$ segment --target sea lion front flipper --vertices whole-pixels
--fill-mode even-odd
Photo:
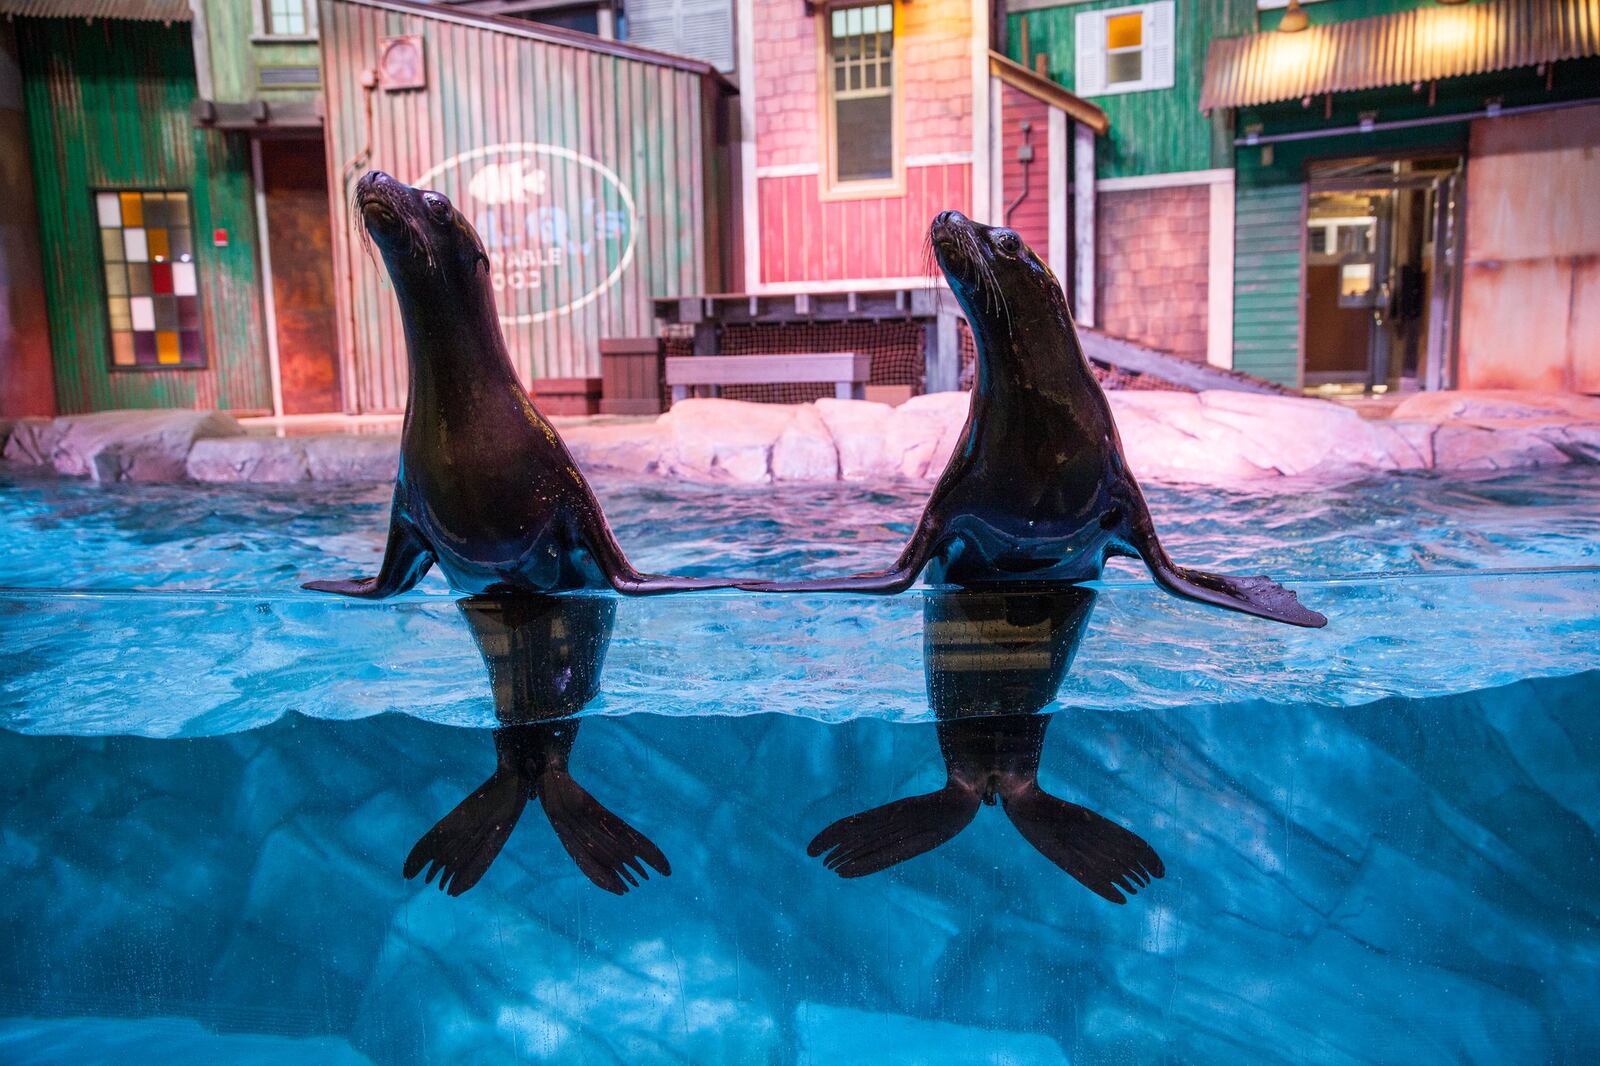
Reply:
[[[1001,790],[1002,807],[1021,834],[1045,857],[1102,898],[1120,904],[1155,878],[1164,877],[1164,865],[1152,847],[1139,836],[1090,810],[1044,792],[1035,781],[1012,791]]]
[[[550,769],[540,777],[539,791],[546,814],[560,842],[583,873],[597,886],[620,896],[647,878],[646,863],[663,876],[670,876],[671,870],[667,859],[655,844],[596,800],[564,770]]]
[[[432,567],[434,558],[427,545],[404,518],[397,503],[392,513],[388,536],[379,574],[373,577],[342,580],[320,580],[303,583],[302,587],[309,590],[333,593],[359,598],[379,599],[402,593],[414,587]]]
[[[1237,577],[1182,567],[1174,564],[1158,540],[1144,500],[1135,486],[1131,505],[1136,513],[1128,524],[1127,534],[1130,544],[1146,564],[1158,584],[1173,594],[1200,602],[1301,627],[1320,628],[1327,624],[1326,616],[1300,605],[1295,592],[1264,576]]]
[[[409,880],[427,868],[426,882],[431,883],[435,875],[439,874],[439,889],[452,896],[458,896],[475,885],[493,863],[520,817],[528,798],[527,783],[520,775],[499,769],[421,838],[406,858],[403,868],[403,876]]]
[[[811,857],[823,856],[824,866],[849,879],[875,873],[937,848],[958,834],[973,820],[980,805],[980,796],[970,788],[953,781],[937,792],[909,797],[838,820],[819,832],[806,849]]]

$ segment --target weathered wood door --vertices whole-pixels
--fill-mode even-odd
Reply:
[[[264,139],[260,145],[278,352],[285,415],[339,412],[343,408],[338,365],[332,247],[324,149],[320,139]]]

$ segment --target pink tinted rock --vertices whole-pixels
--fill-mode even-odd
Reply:
[[[1435,468],[1441,470],[1492,470],[1522,467],[1563,464],[1570,461],[1569,456],[1545,439],[1540,427],[1503,426],[1492,429],[1456,422],[1440,425],[1434,437]]]
[[[0,457],[9,462],[32,466],[50,466],[56,445],[65,430],[52,418],[24,418],[12,423],[11,431]]]
[[[1355,410],[1321,400],[1227,391],[1208,390],[1197,397],[1206,418],[1236,430],[1238,435],[1229,441],[1250,464],[1289,476],[1304,475],[1320,468],[1390,469],[1393,464],[1387,449]]]
[[[777,442],[796,417],[795,407],[708,398],[692,398],[677,403],[657,421],[670,433],[670,443],[664,454],[666,472],[698,480],[749,482],[769,481],[771,454]]]
[[[190,480],[204,482],[290,483],[309,480],[310,472],[303,439],[291,437],[256,436],[201,439],[190,449],[185,471]]]
[[[970,394],[962,392],[940,392],[912,398],[892,412],[885,431],[885,445],[889,462],[897,467],[901,476],[916,479],[934,479],[941,474],[970,409]]]
[[[816,409],[827,427],[839,457],[839,477],[844,480],[863,480],[897,476],[900,472],[900,455],[891,456],[886,439],[888,424],[894,410],[889,405],[861,400],[844,400],[824,398],[815,402]]]
[[[1243,456],[1239,432],[1230,427],[1207,420],[1195,394],[1171,392],[1138,392],[1125,390],[1109,393],[1125,457],[1136,477],[1144,480],[1222,484],[1246,481],[1278,475],[1275,469],[1258,467]]]
[[[308,469],[312,479],[320,481],[393,481],[398,474],[400,441],[398,434],[329,434],[304,437]]]
[[[771,470],[773,479],[779,481],[833,481],[839,479],[839,456],[826,424],[813,404],[799,406],[795,418],[779,438],[772,451]]]
[[[185,478],[188,453],[198,439],[241,435],[242,427],[230,416],[220,411],[159,410],[120,410],[59,417],[53,421],[57,430],[48,462],[60,473],[77,476],[88,475],[100,481],[173,481]]]
[[[1440,423],[1450,421],[1486,422],[1556,420],[1600,423],[1600,398],[1571,393],[1545,393],[1510,390],[1462,390],[1418,393],[1401,402],[1390,415],[1392,419]]]
[[[670,429],[657,421],[623,423],[573,424],[560,430],[563,439],[581,469],[599,468],[638,474],[649,474],[658,472],[671,439]]]
[[[1434,424],[1420,421],[1395,421],[1391,420],[1369,422],[1369,427],[1375,438],[1387,452],[1393,469],[1402,470],[1432,469],[1434,463],[1434,450],[1433,439],[1438,427]]]

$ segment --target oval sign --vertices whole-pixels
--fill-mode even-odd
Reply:
[[[592,158],[559,145],[524,142],[495,145],[466,151],[430,168],[414,184],[445,194],[477,229],[488,253],[500,321],[506,325],[531,323],[570,313],[594,301],[615,284],[630,265],[635,251],[636,211],[631,192],[614,171]]]

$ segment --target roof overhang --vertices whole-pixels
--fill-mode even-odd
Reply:
[[[192,16],[189,0],[0,0],[0,15],[27,17],[99,18],[144,21],[159,21],[167,23],[192,21]]]
[[[989,55],[990,74],[1005,84],[1067,114],[1070,118],[1091,128],[1098,134],[1105,135],[1109,128],[1109,118],[1102,109],[1069,91],[1054,81],[1032,71],[1001,54],[990,50]]]
[[[1600,0],[1487,0],[1482,3],[1428,6],[1404,12],[1309,27],[1293,34],[1273,31],[1211,41],[1200,102],[1200,110],[1252,106],[1327,94],[1404,85],[1600,55]]]

